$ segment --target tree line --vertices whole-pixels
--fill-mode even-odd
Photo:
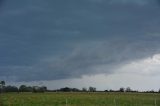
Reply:
[[[3,88],[1,87],[0,89],[2,94],[2,92],[34,92],[36,93],[37,92],[46,92],[47,91],[47,87],[43,86],[34,86],[30,87],[32,86],[21,85],[19,88],[15,86],[7,85],[9,86],[4,86]]]
[[[61,88],[56,90],[49,90],[52,92],[96,92],[96,88],[94,87],[89,87],[88,89],[86,88],[79,89],[77,88],[63,87],[65,88]]]
[[[91,87],[91,86],[87,88],[85,88],[85,87],[81,89],[75,88],[66,87],[54,90],[48,90],[46,86],[30,86],[22,85],[19,87],[8,85],[6,87],[5,82],[6,81],[0,81],[0,91],[1,93],[6,92],[19,92],[17,93],[22,92],[32,92],[36,93],[40,92],[140,92],[136,90],[133,90],[129,87],[125,88],[121,87],[119,90],[115,90],[109,89],[111,90],[97,91],[96,88],[97,87]],[[157,91],[151,90],[149,91],[144,91],[142,92],[150,93],[154,93]],[[160,93],[160,88],[158,92]]]
[[[39,92],[46,92],[47,91],[47,87],[45,86],[30,86],[22,85],[19,87],[9,85],[5,86],[5,81],[0,81],[0,91],[1,93],[6,92],[36,92],[34,93]]]

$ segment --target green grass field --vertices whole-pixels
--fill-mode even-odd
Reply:
[[[6,93],[1,95],[0,101],[0,105],[3,106],[160,106],[160,94],[138,93],[18,93]]]

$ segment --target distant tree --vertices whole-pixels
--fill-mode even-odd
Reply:
[[[47,91],[47,87],[45,86],[40,87],[43,88],[44,91]]]
[[[85,88],[82,88],[83,93],[84,92],[87,92],[87,88],[83,87]]]
[[[122,86],[119,90],[120,92],[124,92],[125,90]]]
[[[38,87],[40,86],[35,86],[34,85],[33,90],[34,93],[43,92],[47,91],[47,87],[46,86]]]
[[[1,93],[3,92],[5,84],[5,81],[0,81],[0,85]]]
[[[130,87],[127,87],[125,91],[127,92],[131,92],[132,91]]]
[[[93,92],[97,91],[96,90],[96,88],[94,87],[89,87],[88,91]]]
[[[66,87],[65,88],[61,88],[58,90],[55,91],[68,92],[77,92],[82,91],[76,88],[72,88]]]
[[[109,92],[114,92],[114,90],[110,89]]]
[[[5,86],[5,81],[1,81],[1,85],[4,86]]]
[[[147,93],[154,93],[156,92],[152,89],[153,90],[144,91]]]
[[[40,87],[37,86],[33,86],[33,92],[35,93],[40,92]]]
[[[32,92],[33,91],[33,87],[29,86],[27,86],[25,90],[27,91],[25,92]]]
[[[151,93],[155,93],[155,91],[153,89],[149,92]]]
[[[75,92],[79,92],[80,90],[76,88],[72,88],[72,91]]]
[[[19,87],[19,91],[22,92],[27,92],[27,86],[26,85],[22,85]]]
[[[15,86],[9,86],[11,85],[7,86],[3,89],[5,89],[5,92],[18,92],[18,88]]]
[[[158,92],[160,93],[160,88]]]
[[[104,90],[104,92],[109,92],[109,90]]]
[[[35,93],[39,92],[39,89],[41,89],[37,86],[33,86],[33,92]]]
[[[40,86],[40,91],[42,92],[46,92],[47,91],[47,87],[46,86],[42,86],[41,88]]]
[[[71,92],[73,90],[71,88],[67,87],[63,88],[60,88],[60,91],[65,92]]]

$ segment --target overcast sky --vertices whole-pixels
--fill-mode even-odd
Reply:
[[[108,89],[117,89],[120,87],[125,87],[129,86],[134,89],[146,90],[151,89],[159,90],[160,74],[160,0],[0,0],[0,79],[6,81],[10,84],[19,84],[24,83],[29,84],[46,85],[51,89],[68,86],[81,88],[83,87],[94,86],[101,90]]]

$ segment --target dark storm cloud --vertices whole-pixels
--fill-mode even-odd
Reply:
[[[3,7],[4,3],[5,0],[0,0],[0,12],[3,10],[1,8]]]
[[[0,15],[0,74],[0,78],[18,81],[49,80],[80,77],[86,75],[102,73],[114,73],[113,69],[126,62],[147,57],[159,52],[160,50],[159,44],[160,38],[159,34],[160,22],[160,5],[158,4],[158,0],[90,0],[51,0],[29,0],[25,1],[19,0],[7,0]]]

